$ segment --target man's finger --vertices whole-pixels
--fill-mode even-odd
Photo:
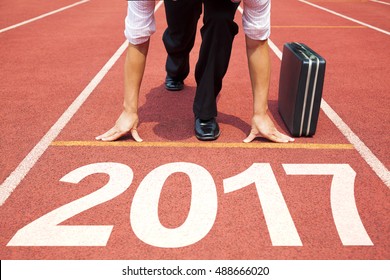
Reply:
[[[126,132],[121,132],[117,131],[110,135],[108,135],[100,140],[104,141],[112,141],[116,140],[126,134]]]
[[[252,132],[242,141],[245,143],[249,143],[254,140],[257,136],[257,134]]]
[[[95,138],[97,140],[104,140],[102,139],[110,136],[116,132],[117,131],[113,128],[111,128],[111,129],[104,133],[105,134],[100,135]]]
[[[295,141],[295,139],[290,137],[289,136],[279,132],[280,131],[277,131],[276,136],[284,142],[291,142]]]
[[[281,133],[277,131],[277,132],[271,134],[267,134],[257,133],[251,132],[248,136],[248,137],[243,140],[244,143],[248,143],[252,141],[257,137],[262,137],[269,140],[273,142],[280,143],[284,143],[293,142],[295,139]]]
[[[132,129],[131,132],[132,137],[133,137],[136,142],[141,142],[143,141],[141,137],[139,135],[137,130],[136,129]]]
[[[279,136],[277,133],[274,133],[270,134],[266,134],[268,135],[263,134],[261,135],[262,137],[267,139],[273,142],[280,143],[286,143],[288,142],[287,139],[284,139],[280,137]]]

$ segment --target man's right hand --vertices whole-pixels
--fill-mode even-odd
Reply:
[[[142,142],[143,141],[140,137],[138,133],[137,128],[139,121],[138,114],[136,113],[128,113],[125,111],[123,111],[112,128],[103,134],[98,136],[95,138],[96,140],[109,141],[114,141],[118,139],[126,134],[130,132],[134,140],[138,142]]]

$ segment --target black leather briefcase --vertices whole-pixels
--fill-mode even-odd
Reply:
[[[326,62],[324,58],[319,55],[307,46],[301,43],[291,42],[284,45],[279,84],[278,109],[281,116],[290,132],[294,137],[309,136],[314,135],[316,131],[322,96]]]

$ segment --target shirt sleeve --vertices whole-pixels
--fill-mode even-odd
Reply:
[[[244,7],[243,10],[243,15],[242,19],[244,32],[250,38],[256,40],[265,40],[269,38],[271,31],[270,17],[271,7],[271,0],[243,0]]]
[[[147,41],[150,37],[156,30],[156,26],[155,22],[154,13],[155,1],[128,1],[128,6],[127,15],[125,19],[125,28],[124,32],[125,36],[130,43],[136,45],[141,44]]]

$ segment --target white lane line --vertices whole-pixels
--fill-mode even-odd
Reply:
[[[89,0],[83,0],[79,2],[77,2],[75,3],[59,9],[53,11],[28,20],[22,22],[5,28],[0,30],[0,33],[16,28],[21,26],[38,20],[46,17],[57,13],[65,10],[87,2],[89,2]]]
[[[385,166],[375,155],[364,143],[350,128],[329,105],[323,98],[320,106],[324,112],[328,117],[355,148],[359,153],[362,157],[373,170],[386,186],[390,188],[390,172]],[[351,18],[322,7],[303,0],[299,0],[299,1],[307,4],[317,8],[352,21],[383,33],[389,35],[390,35],[390,32],[375,27]]]
[[[375,155],[364,143],[350,128],[329,105],[324,99],[322,99],[321,108],[327,116],[347,139],[355,148],[366,162],[383,182],[386,186],[390,188],[390,172],[385,166]],[[281,61],[282,59],[282,53],[276,45],[270,40],[268,40],[269,45],[272,50]]]
[[[54,140],[90,95],[121,55],[127,49],[127,42],[124,42],[121,46],[111,58],[91,81],[87,86],[73,102],[57,121],[37,144],[10,175],[0,186],[0,204],[1,206],[12,192],[19,184]]]
[[[364,143],[350,128],[341,118],[329,105],[323,98],[320,106],[324,112],[328,117],[355,148],[366,162],[383,182],[386,186],[390,188],[390,172],[385,166]]]
[[[80,94],[67,109],[57,121],[29,153],[0,186],[0,206],[3,205],[6,200],[16,188],[43,154],[79,109],[98,85],[127,48],[129,42],[125,41],[115,53],[97,74]],[[162,3],[162,2],[161,0],[155,7],[155,13]]]
[[[269,38],[268,43],[269,45],[272,50],[281,61],[282,59],[282,52]]]
[[[386,5],[390,5],[390,3],[385,2],[376,0],[371,0],[369,1],[373,2]]]
[[[303,3],[307,4],[319,9],[323,10],[332,14],[343,18],[359,24],[367,27],[374,30],[378,31],[387,35],[390,35],[390,32],[379,28],[368,24],[358,20],[352,18],[341,14],[331,10],[315,4],[309,2],[304,0],[297,0]]]

